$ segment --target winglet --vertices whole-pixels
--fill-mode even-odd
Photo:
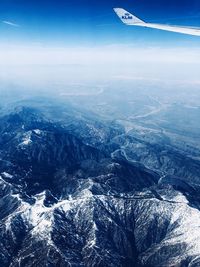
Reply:
[[[114,8],[115,13],[116,13],[123,23],[129,25],[135,25],[140,24],[138,25],[145,24],[145,22],[141,20],[127,11],[121,8]]]

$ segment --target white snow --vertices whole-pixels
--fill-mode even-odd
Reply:
[[[34,227],[32,231],[32,235],[34,235],[38,237],[39,238],[47,238],[49,235],[51,230],[52,222],[52,213],[51,208],[47,207],[44,206],[44,201],[46,196],[46,192],[45,191],[35,196],[36,201],[34,205],[31,206],[31,204],[25,213],[25,217],[32,225]]]
[[[8,183],[3,179],[1,175],[0,176],[0,187],[3,191],[5,189]]]
[[[36,129],[32,131],[38,135],[42,134],[41,133],[41,130],[37,129]]]
[[[162,251],[162,248],[168,246],[169,248],[175,245],[180,245],[184,244],[182,253],[173,259],[173,264],[169,266],[171,266],[175,263],[180,262],[180,257],[183,261],[187,256],[193,256],[200,255],[200,211],[188,205],[187,200],[179,194],[170,200],[172,201],[176,200],[179,202],[169,202],[169,200],[165,201],[167,202],[156,200],[158,201],[152,200],[152,203],[145,201],[143,203],[148,206],[148,214],[149,218],[146,220],[154,220],[154,214],[162,216],[161,218],[166,216],[170,219],[170,223],[165,237],[160,243],[156,244],[152,244],[152,246],[149,250],[145,257],[147,261],[147,259],[152,256],[152,254],[158,253],[159,250]],[[140,214],[138,218],[139,218],[138,223],[140,223]],[[140,226],[145,228],[145,225]],[[141,232],[144,230],[140,228]]]
[[[7,178],[11,179],[11,178],[14,176],[6,172],[4,172],[1,174]]]
[[[176,194],[173,195],[175,196],[169,196],[166,194],[167,195],[163,194],[162,195],[162,199],[165,200],[178,203],[183,203],[187,204],[189,203],[186,197],[181,193],[177,191],[176,190]]]
[[[8,218],[5,223],[6,232],[8,232],[10,230],[11,226],[11,221],[12,217],[8,217]]]
[[[200,237],[200,214],[199,210],[196,209],[191,207],[184,203],[182,204],[177,204],[172,217],[171,224],[178,222],[179,226],[175,228],[175,229],[172,233],[172,238],[167,239],[166,242],[169,242],[170,244],[185,243],[187,244],[187,250],[188,254],[193,255],[199,255],[200,253],[200,241],[199,243]]]
[[[96,231],[98,230],[95,221],[93,224],[92,231],[90,235],[90,238],[86,246],[88,247],[92,247],[96,246]]]
[[[30,138],[27,138],[26,140],[25,138],[22,144],[27,145],[31,143],[32,142]]]
[[[30,131],[28,131],[28,132],[24,134],[22,141],[23,142],[19,145],[22,146],[26,146],[32,143],[31,136],[32,132]]]
[[[80,198],[89,198],[93,197],[93,195],[91,191],[87,188],[87,189],[82,190],[80,196]]]
[[[44,239],[49,243],[51,243],[51,233],[53,226],[54,221],[53,216],[54,218],[53,213],[55,209],[60,208],[65,212],[66,212],[71,209],[69,208],[71,207],[70,202],[72,202],[68,200],[64,200],[57,203],[50,207],[46,207],[44,204],[44,201],[46,197],[46,193],[45,191],[35,196],[36,201],[34,205],[29,205],[24,214],[24,218],[34,227],[32,231],[32,236],[33,234],[36,238],[44,240]]]

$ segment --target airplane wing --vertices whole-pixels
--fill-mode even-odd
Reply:
[[[200,36],[200,28],[185,27],[168,25],[162,24],[147,23],[135,16],[129,12],[121,8],[114,8],[114,10],[115,12],[124,24],[132,26],[138,26],[157,29],[168,31],[185,34],[197,36]]]

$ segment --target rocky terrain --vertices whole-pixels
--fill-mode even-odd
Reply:
[[[95,114],[91,109],[80,109],[69,103],[65,106],[61,104],[41,105],[36,101],[13,104],[1,109],[0,120],[0,267],[27,267],[61,266],[86,267],[195,267],[200,266],[200,169],[199,148],[194,144],[189,131],[182,135],[165,121],[161,126],[161,114],[157,119],[157,124],[152,126],[150,118],[152,114],[145,116],[142,120],[137,117],[126,120],[120,116],[114,119]]]

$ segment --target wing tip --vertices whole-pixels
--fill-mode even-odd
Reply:
[[[122,21],[125,24],[130,25],[145,24],[145,22],[144,21],[140,19],[136,16],[132,14],[128,11],[122,8],[116,7],[112,9],[114,10],[114,11],[117,15]]]

